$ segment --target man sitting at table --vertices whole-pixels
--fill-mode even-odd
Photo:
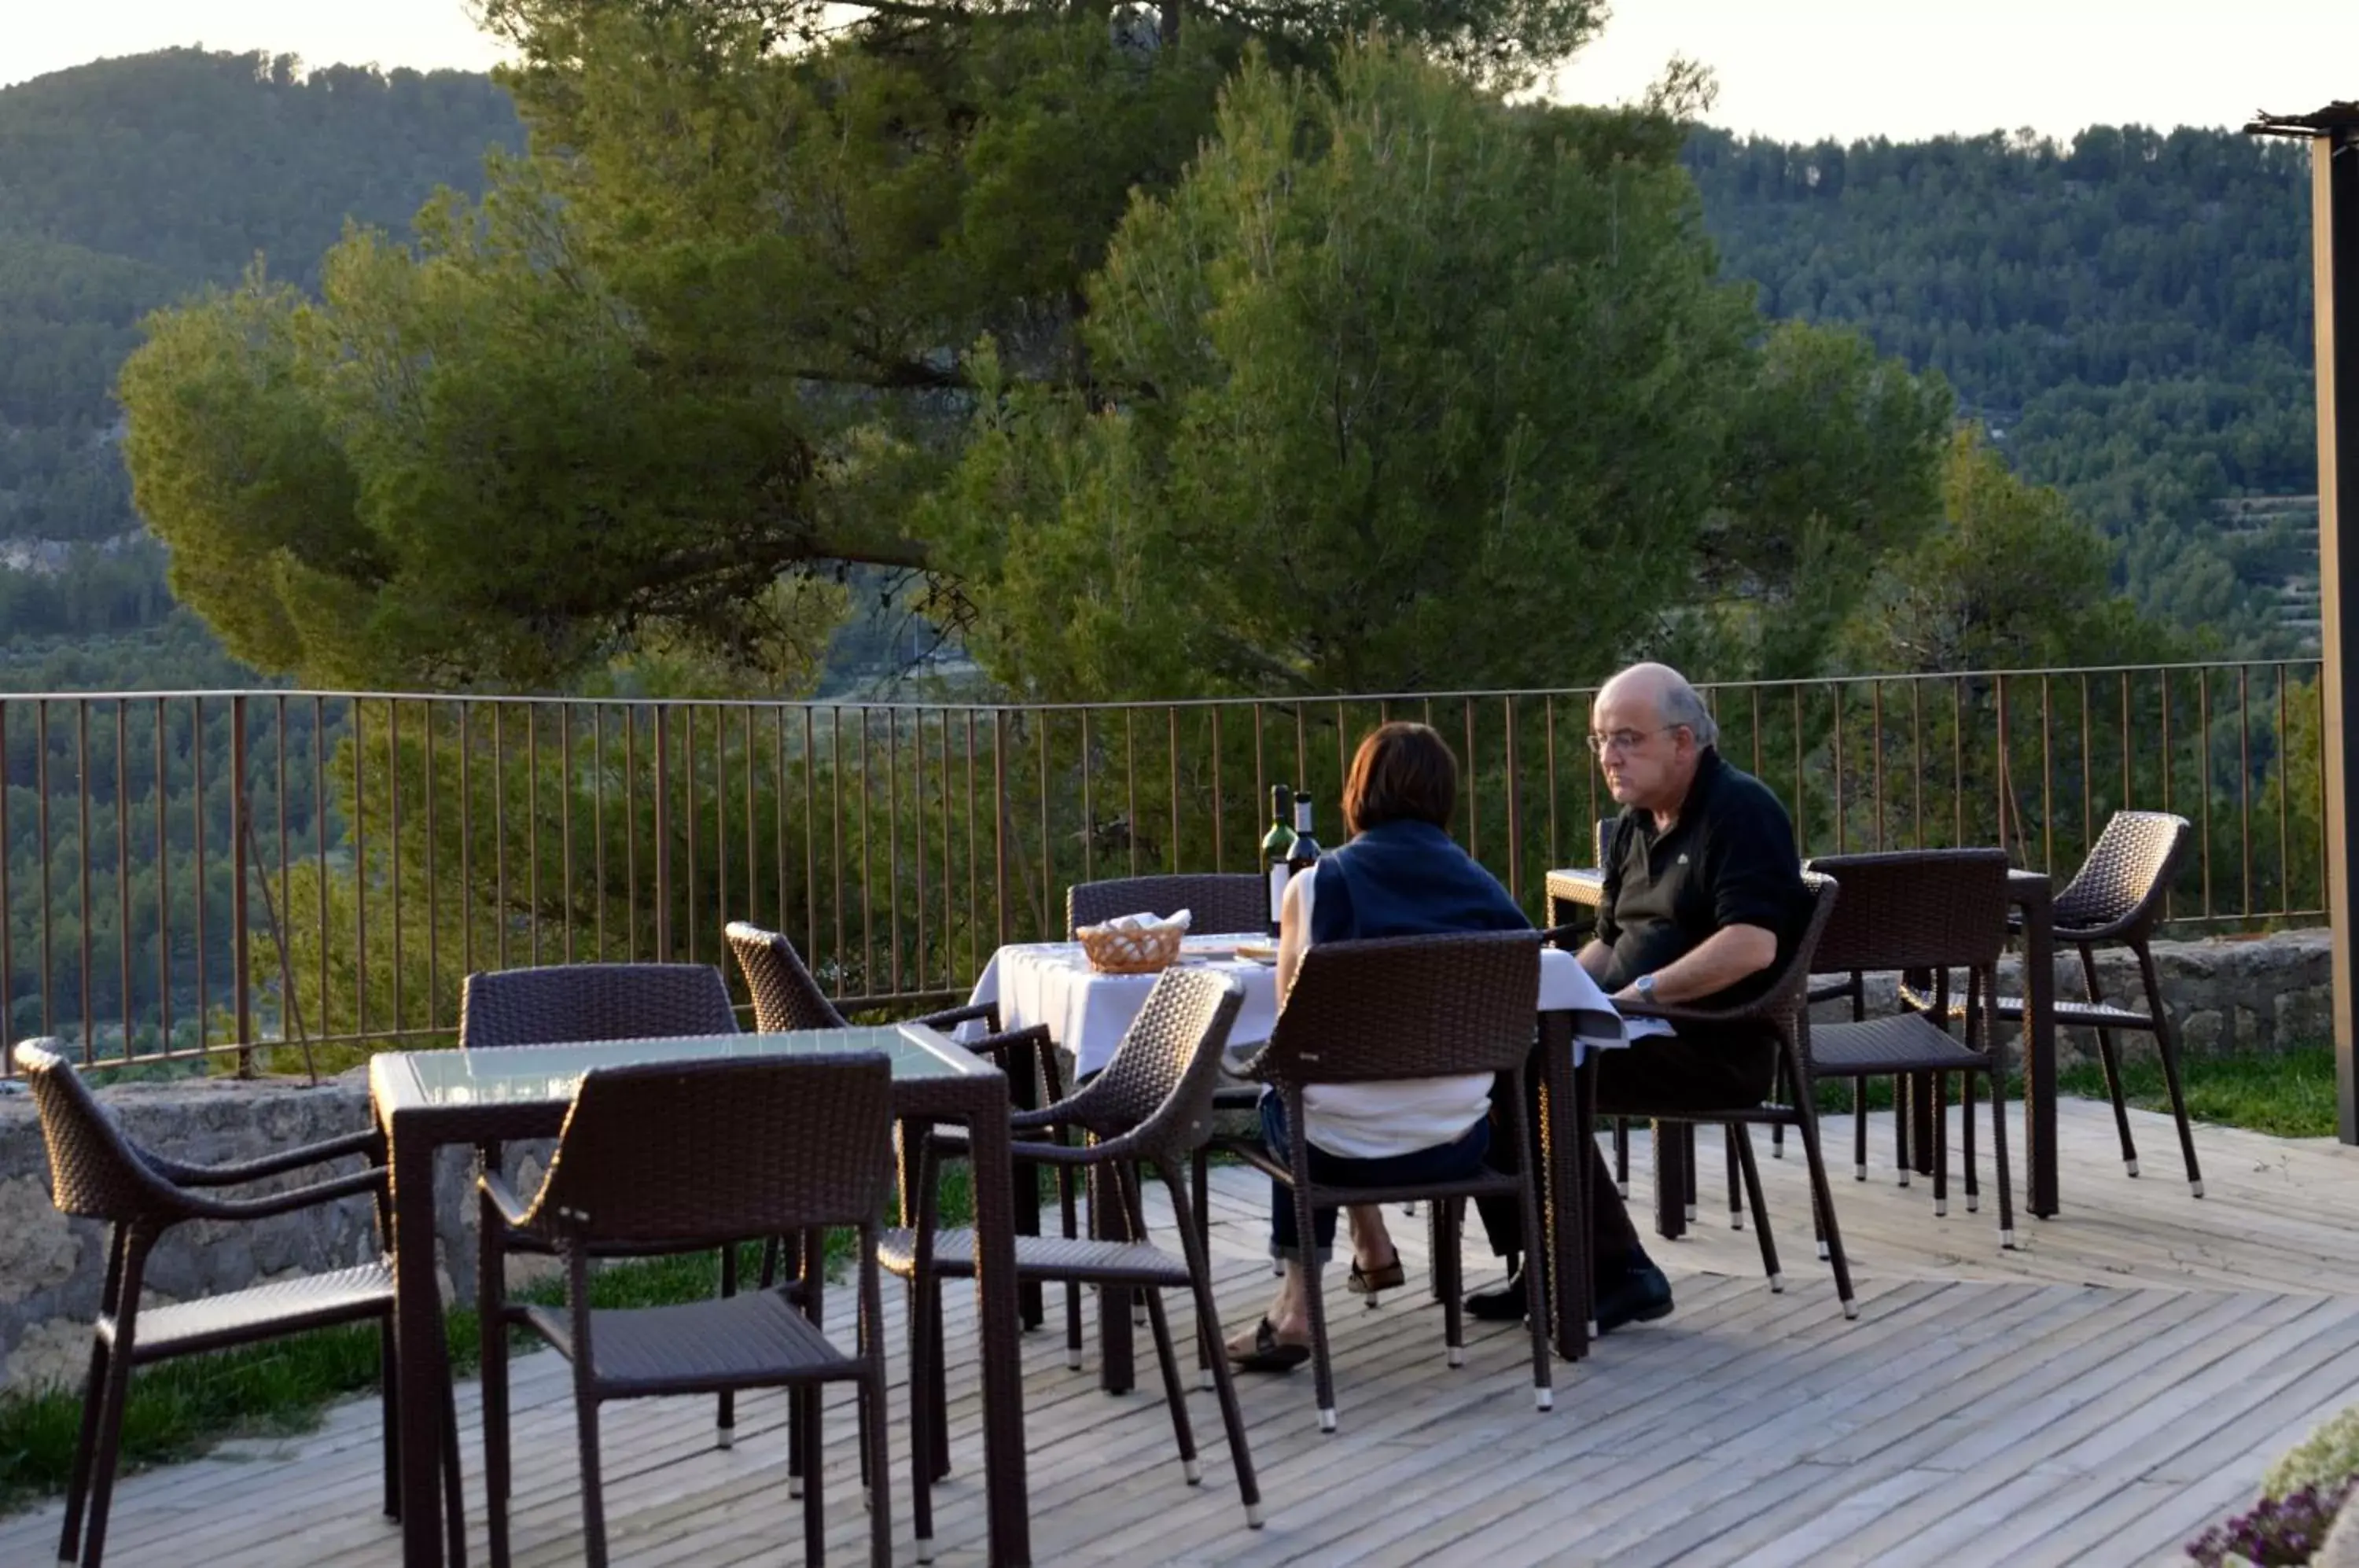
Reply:
[[[1342,812],[1352,841],[1319,859],[1312,873],[1291,879],[1284,895],[1276,979],[1278,996],[1287,996],[1305,948],[1316,942],[1454,931],[1528,929],[1529,920],[1503,887],[1448,835],[1458,779],[1455,757],[1437,732],[1423,724],[1395,722],[1380,725],[1358,747],[1345,783]],[[1311,1175],[1321,1185],[1376,1187],[1473,1176],[1488,1148],[1490,1073],[1305,1088],[1303,1095]],[[1229,1342],[1228,1355],[1243,1370],[1286,1371],[1310,1358],[1306,1264],[1292,1192],[1273,1181],[1270,1251],[1287,1266],[1277,1297],[1254,1330]],[[1405,1282],[1401,1262],[1375,1204],[1349,1208],[1354,1255],[1349,1285],[1357,1293],[1396,1288]],[[1289,1158],[1283,1098],[1266,1091],[1260,1105],[1266,1144],[1277,1160]],[[1334,1211],[1316,1212],[1311,1267],[1322,1266],[1333,1245]]]
[[[1624,807],[1609,842],[1596,934],[1579,953],[1580,962],[1617,1003],[1649,1002],[1717,1007],[1740,1005],[1764,991],[1808,923],[1811,899],[1802,883],[1791,820],[1769,789],[1719,757],[1716,724],[1690,682],[1666,665],[1636,664],[1610,680],[1594,701],[1590,738],[1613,798]],[[1772,1092],[1777,1043],[1763,1032],[1683,1030],[1601,1053],[1596,1109],[1604,1114],[1717,1110],[1758,1105]],[[1673,1309],[1669,1282],[1647,1255],[1593,1139],[1590,1149],[1599,1332],[1666,1315]],[[1520,1321],[1527,1307],[1522,1275],[1514,1264],[1522,1232],[1513,1199],[1481,1205],[1493,1250],[1510,1259],[1511,1276],[1505,1287],[1471,1295],[1467,1309],[1480,1319]]]

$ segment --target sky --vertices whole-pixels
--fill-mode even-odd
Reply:
[[[1554,81],[1552,97],[1606,103],[1637,99],[1673,55],[1697,60],[1714,70],[1721,90],[1711,123],[1788,140],[1895,138],[2027,128],[2063,139],[2088,124],[2240,125],[2255,110],[2301,114],[2337,99],[2359,99],[2359,5],[2341,0],[1984,0],[1970,8],[1926,0],[1616,0],[1605,32]],[[0,0],[0,86],[104,56],[200,43],[210,49],[296,53],[307,62],[485,70],[499,53],[472,23],[462,0]]]

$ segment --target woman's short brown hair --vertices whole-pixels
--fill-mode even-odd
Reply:
[[[1363,740],[1353,760],[1342,797],[1345,828],[1353,834],[1396,820],[1415,820],[1447,829],[1454,810],[1458,767],[1453,754],[1436,730],[1421,723],[1396,721],[1384,724]]]

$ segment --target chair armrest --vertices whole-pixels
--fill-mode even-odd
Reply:
[[[372,1168],[264,1197],[231,1200],[201,1198],[190,1193],[187,1200],[190,1213],[197,1217],[235,1221],[267,1218],[355,1195],[383,1196],[387,1190],[387,1170],[384,1166]]]
[[[937,1010],[910,1018],[910,1022],[940,1029],[947,1029],[962,1023],[977,1020],[984,1021],[989,1031],[995,1035],[999,1030],[996,1002],[985,1002]]]
[[[1593,922],[1570,922],[1543,930],[1538,933],[1542,946],[1557,945],[1577,952],[1593,931]]]
[[[510,1229],[527,1229],[528,1206],[519,1199],[502,1172],[487,1171],[478,1178],[478,1191]]]
[[[1052,1043],[1046,1025],[1032,1025],[1021,1029],[989,1034],[980,1040],[957,1042],[973,1054],[998,1057],[1019,1044],[1028,1043],[1042,1049],[1049,1049]]]
[[[1756,1003],[1735,1008],[1707,1008],[1634,1000],[1616,1004],[1616,1009],[1625,1018],[1655,1018],[1676,1025],[1682,1024],[1718,1026],[1752,1023],[1767,1024],[1774,1016]]]
[[[188,1165],[142,1148],[139,1154],[159,1175],[177,1185],[194,1187],[236,1185],[355,1154],[379,1156],[382,1152],[380,1135],[372,1128],[235,1164],[206,1167]]]

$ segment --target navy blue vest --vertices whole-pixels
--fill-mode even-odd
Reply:
[[[1323,855],[1316,866],[1311,931],[1312,944],[1346,940],[1452,931],[1529,929],[1530,921],[1499,882],[1440,828],[1420,821],[1400,820],[1368,828],[1343,846]]]

